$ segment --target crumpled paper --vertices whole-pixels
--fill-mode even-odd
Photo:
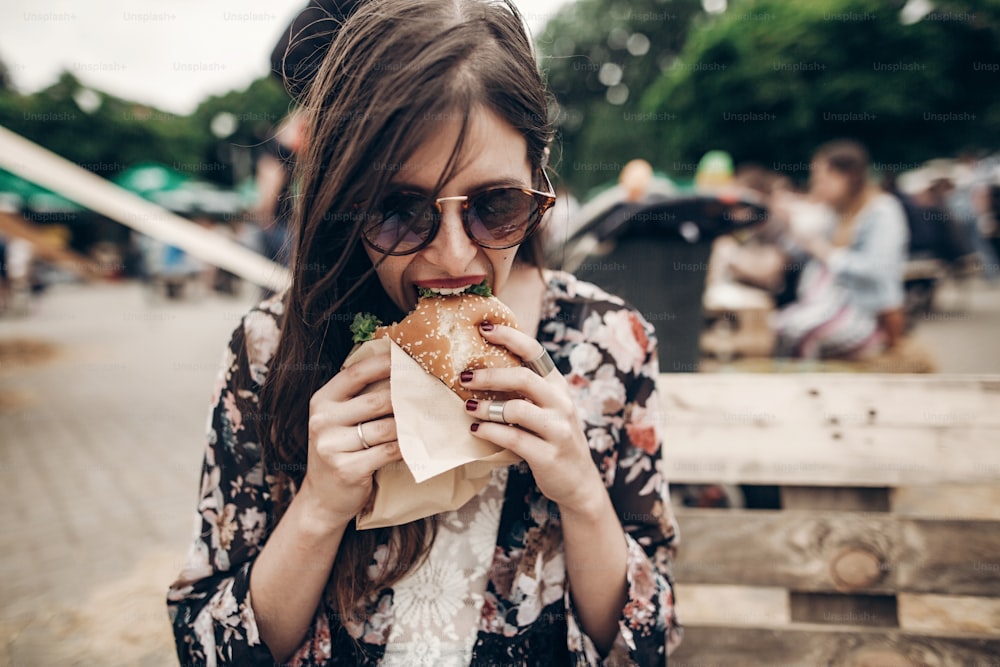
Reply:
[[[386,337],[367,342],[356,348],[344,363],[344,368],[390,348],[391,368],[389,386],[402,461],[389,464],[376,471],[373,499],[356,518],[356,527],[361,530],[402,524],[436,514],[459,509],[488,483],[494,469],[520,462],[520,458],[512,452],[470,435],[470,426],[475,421],[465,410],[464,401],[439,379],[429,374],[399,346]],[[365,388],[366,393],[384,387],[384,380]]]

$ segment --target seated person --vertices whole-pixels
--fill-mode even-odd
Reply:
[[[818,149],[811,164],[810,194],[813,199],[830,207],[835,214],[824,233],[808,236],[798,233],[792,226],[782,242],[789,257],[805,262],[794,302],[779,311],[774,322],[778,339],[777,355],[810,358],[859,359],[879,353],[898,339],[902,328],[900,314],[904,303],[903,272],[907,255],[908,231],[905,214],[898,200],[868,181],[868,153],[859,143],[841,140],[825,144]]]

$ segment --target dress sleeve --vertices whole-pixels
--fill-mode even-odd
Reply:
[[[619,633],[608,656],[602,660],[590,638],[582,633],[567,589],[565,601],[568,615],[570,649],[583,650],[588,664],[619,665],[664,665],[668,655],[681,641],[682,631],[674,610],[672,566],[679,534],[671,509],[667,482],[663,473],[660,400],[656,385],[659,374],[657,344],[653,328],[635,312],[625,308],[602,313],[603,324],[588,327],[597,338],[588,343],[601,353],[601,363],[592,377],[582,414],[594,457],[625,532],[627,547],[627,600],[619,620]],[[595,354],[585,349],[571,355],[571,368],[576,356],[584,367],[595,364],[586,360]],[[598,420],[596,406],[617,404],[621,407]],[[571,373],[570,384],[580,380]]]
[[[194,521],[194,535],[184,568],[168,590],[167,603],[181,665],[274,665],[272,654],[260,638],[249,595],[250,569],[267,535],[271,503],[263,472],[256,426],[258,381],[265,369],[260,362],[269,360],[268,343],[276,342],[277,324],[267,312],[253,310],[234,333],[224,356],[213,391],[198,503]],[[251,326],[273,335],[255,343],[255,349],[245,343]]]

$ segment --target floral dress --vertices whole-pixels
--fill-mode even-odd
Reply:
[[[537,336],[567,380],[594,459],[625,530],[627,546],[627,599],[619,620],[619,633],[609,655],[602,657],[579,624],[566,574],[558,506],[541,494],[526,463],[507,468],[496,537],[486,575],[470,662],[472,666],[505,665],[665,665],[668,653],[680,642],[681,630],[675,615],[671,571],[677,532],[669,504],[667,481],[662,473],[657,352],[653,328],[621,300],[564,272],[546,272],[547,289]],[[272,665],[275,661],[259,635],[249,594],[250,571],[273,526],[269,476],[256,437],[257,397],[277,345],[283,306],[274,298],[253,309],[234,332],[215,385],[193,542],[185,567],[168,591],[167,601],[180,660],[183,665]],[[322,599],[299,650],[286,663],[290,665],[381,665],[393,632],[394,604],[406,602],[403,590],[397,602],[393,589],[386,589],[348,619],[339,619],[332,606]],[[372,568],[387,567],[385,544],[375,552]]]

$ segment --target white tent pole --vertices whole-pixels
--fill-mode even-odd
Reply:
[[[290,274],[285,268],[246,248],[166,210],[104,179],[0,126],[0,167],[47,188],[83,206],[167,244],[175,246],[201,260],[229,271],[255,284],[277,291],[285,289],[290,281]]]

